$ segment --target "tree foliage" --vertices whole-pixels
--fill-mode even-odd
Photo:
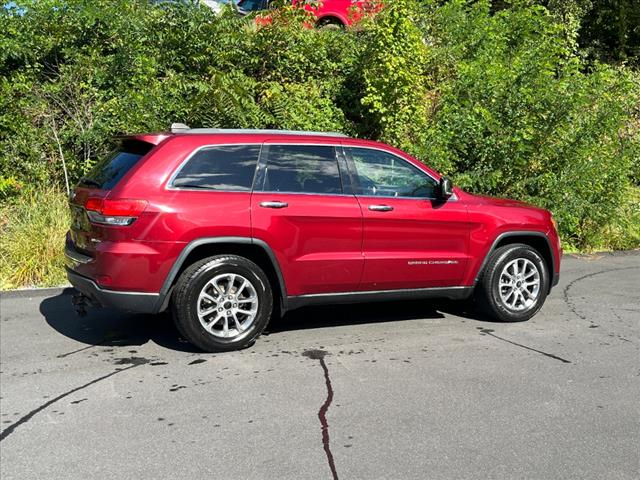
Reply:
[[[640,242],[636,216],[629,216],[634,196],[627,194],[640,173],[640,86],[638,74],[626,67],[602,65],[578,48],[583,28],[580,12],[540,2],[513,0],[498,8],[488,0],[395,0],[373,20],[345,32],[304,28],[309,19],[300,9],[282,8],[273,14],[271,24],[257,27],[252,18],[240,18],[229,10],[220,15],[187,2],[156,3],[140,0],[21,0],[18,8],[0,10],[0,194],[6,197],[29,185],[64,185],[63,161],[73,182],[112,147],[114,134],[165,130],[171,122],[183,122],[192,126],[332,130],[390,142],[456,179],[457,183],[473,192],[518,197],[553,210],[560,222],[563,238],[576,247],[631,246]],[[620,241],[612,242],[610,232],[624,223]]]

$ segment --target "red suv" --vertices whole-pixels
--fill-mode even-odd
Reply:
[[[350,26],[360,21],[364,16],[376,13],[383,7],[381,1],[371,0],[292,0],[292,4],[312,13],[315,18],[315,26],[320,28],[325,27],[343,27]],[[274,2],[267,0],[238,0],[237,7],[242,14],[246,14],[257,11],[265,11],[272,7]],[[267,14],[261,16],[258,21],[259,24],[270,24],[269,15]]]
[[[497,321],[520,321],[529,319],[540,309],[552,286],[558,283],[561,249],[554,221],[548,211],[516,201],[476,196],[451,186],[450,181],[403,152],[384,144],[328,133],[244,130],[193,129],[174,123],[171,132],[123,137],[120,148],[80,181],[71,196],[72,224],[65,247],[69,282],[81,293],[74,299],[82,309],[86,303],[154,314],[171,308],[179,331],[191,342],[205,351],[233,350],[248,345],[258,337],[273,315],[306,305],[440,297],[464,299],[474,294],[481,306]]]

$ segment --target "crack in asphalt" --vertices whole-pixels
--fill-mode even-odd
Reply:
[[[542,351],[519,343],[509,340],[494,334],[494,330],[478,327],[481,333],[488,335],[500,340],[522,348],[541,354],[545,356],[562,362],[567,364],[571,364],[572,362],[559,356]]]
[[[328,409],[332,402],[334,394],[329,374],[328,368],[324,359],[328,352],[315,349],[317,350],[308,350],[302,353],[302,355],[314,360],[318,360],[323,370],[327,392],[327,396],[325,401],[318,411],[318,417],[321,424],[323,446],[329,467],[331,471],[333,480],[338,480],[338,477],[333,456],[330,447],[329,425],[326,416]]]
[[[110,373],[95,379],[83,385],[70,390],[46,402],[28,413],[9,426],[0,433],[0,441],[4,440],[7,437],[14,432],[17,427],[28,422],[33,416],[65,397],[71,394],[86,388],[110,377],[114,375],[136,367],[142,364],[139,363],[137,364],[133,364],[127,367],[118,369]]]
[[[633,269],[638,269],[639,267],[633,266],[635,267],[625,267],[610,269],[605,270],[588,274],[573,280],[564,288],[563,293],[564,300],[568,307],[571,312],[579,318],[583,320],[587,320],[587,317],[577,311],[577,308],[569,298],[569,290],[576,284],[584,280],[601,274],[618,271]]]
[[[56,356],[56,358],[64,358],[74,354],[102,345],[104,341],[99,343],[86,346],[82,348],[69,352],[62,354]]]
[[[88,345],[84,347],[65,353],[57,355],[56,358],[64,358],[77,353],[93,348],[100,346],[104,346],[107,342],[124,339],[119,335],[119,332],[109,332],[99,341],[93,344]]]

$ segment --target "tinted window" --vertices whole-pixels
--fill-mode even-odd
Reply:
[[[270,192],[314,193],[323,194],[342,194],[342,187],[334,147],[324,146],[298,145],[270,145],[265,147],[266,165],[263,180],[262,190]]]
[[[152,149],[154,145],[143,142],[135,141],[125,141],[118,150],[113,152],[102,160],[97,163],[90,173],[82,178],[79,183],[81,185],[108,190],[112,189],[127,172],[145,155]]]
[[[247,12],[258,11],[267,9],[268,5],[266,0],[241,0],[237,2],[238,8],[243,12]]]
[[[236,145],[228,146],[211,147],[200,150],[188,160],[173,181],[172,187],[207,189],[226,191],[250,191],[252,185],[260,149],[260,145]]]
[[[352,158],[356,170],[357,186],[357,193],[361,195],[393,197],[418,197],[435,198],[436,181],[426,174],[408,162],[394,155],[379,150],[356,148],[345,148],[346,153]]]

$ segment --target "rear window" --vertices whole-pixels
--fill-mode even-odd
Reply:
[[[88,175],[81,178],[79,184],[87,187],[96,188],[107,190],[114,188],[124,175],[145,155],[155,146],[146,142],[136,141],[123,141],[120,147],[102,160],[98,162]]]

